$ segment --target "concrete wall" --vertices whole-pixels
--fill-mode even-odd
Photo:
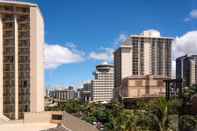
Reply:
[[[58,124],[59,123],[63,124],[63,126],[67,128],[72,130],[73,131],[100,131],[92,125],[80,119],[69,114],[65,112],[53,111],[55,112],[51,111],[53,112],[47,112],[31,113],[25,113],[24,116],[24,123],[54,123]],[[52,118],[52,114],[57,114],[55,115],[60,114],[64,117],[62,117],[62,121],[61,122],[57,121],[53,121]]]
[[[3,114],[3,55],[0,55],[0,114]],[[0,15],[0,54],[3,54],[3,32],[2,27],[3,29],[2,22],[2,18]]]
[[[135,98],[141,97],[158,96],[164,95],[165,91],[165,85],[163,81],[163,79],[156,79],[152,78],[149,76],[150,77],[138,78],[128,78],[124,79],[121,87],[122,97]]]
[[[67,128],[72,130],[73,131],[99,131],[97,128],[93,127],[94,126],[84,121],[80,120],[80,119],[73,116],[67,113],[64,113],[63,116],[63,125]]]
[[[43,123],[41,122],[48,123],[51,119],[51,113],[49,112],[42,112],[38,113],[24,113],[24,122],[27,123]]]
[[[30,35],[30,53],[31,51],[30,58],[30,65],[31,71],[30,76],[31,80],[30,84],[31,84],[30,90],[31,94],[30,99],[30,111],[33,112],[39,112],[44,111],[44,22],[40,11],[38,7],[31,7],[30,10],[30,26],[31,24],[30,30],[31,34]]]

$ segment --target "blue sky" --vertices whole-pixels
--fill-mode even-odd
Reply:
[[[180,37],[179,42],[183,40],[181,38],[189,32],[197,30],[197,0],[25,0],[32,2],[37,3],[41,8],[45,21],[45,40],[50,51],[48,54],[52,55],[52,57],[48,57],[49,61],[53,62],[55,58],[58,59],[69,52],[69,56],[61,58],[70,60],[64,60],[57,65],[49,67],[45,70],[45,82],[47,86],[65,85],[78,85],[83,81],[92,79],[92,73],[95,69],[95,65],[101,63],[109,58],[111,63],[111,53],[113,49],[117,47],[117,43],[131,34],[138,34],[145,30],[152,29],[160,30],[162,36]],[[60,50],[65,53],[58,53],[57,50]],[[193,37],[197,35],[193,33]]]

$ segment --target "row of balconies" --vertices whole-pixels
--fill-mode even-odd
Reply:
[[[30,53],[30,49],[27,45],[24,47],[20,46],[18,49],[19,56],[26,56]]]
[[[15,32],[13,31],[3,31],[3,37],[11,37],[15,36]]]
[[[14,104],[15,102],[15,92],[14,91],[10,92],[11,91],[7,92],[3,91],[6,93],[3,93],[4,97],[3,95],[4,100],[3,98],[4,104]]]
[[[13,71],[5,71],[5,68],[3,66],[3,77],[6,77],[3,79],[9,78],[14,78],[15,76],[15,72]],[[10,79],[10,80],[11,80],[12,79]],[[6,82],[6,81],[5,80],[5,82]],[[8,80],[8,82],[9,82],[9,81]]]
[[[11,47],[9,46],[13,47],[15,46],[15,44],[14,39],[4,39],[3,43],[5,44],[2,46],[7,47]]]
[[[3,59],[4,64],[9,65],[7,64],[14,65],[15,63],[15,62],[14,58],[9,58],[14,56],[4,56],[4,61]],[[18,63],[21,64],[28,64],[30,61],[30,59],[28,55],[26,56],[23,55],[22,58],[19,58]],[[7,67],[8,68],[7,66],[5,71],[7,71]]]
[[[25,31],[21,32],[22,31],[18,32],[18,35],[19,39],[25,37],[25,38],[30,36],[30,35],[29,31],[27,31],[23,32]]]
[[[3,30],[10,30],[8,29],[13,30],[14,30],[14,22],[10,22],[12,23],[3,23]]]
[[[12,46],[10,45],[12,47],[4,47],[3,50],[3,54],[6,55],[12,56],[15,55],[15,49],[13,44]]]
[[[19,102],[19,118],[23,118],[24,117],[24,113],[22,112],[30,112],[30,105],[29,107],[30,101],[27,101],[24,103]],[[25,99],[25,98],[24,97],[24,99]]]
[[[31,93],[30,92],[29,88],[20,88],[19,93],[20,98],[22,96],[27,96]]]
[[[14,120],[15,116],[15,112],[14,114],[15,110],[15,106],[13,102],[13,104],[10,104],[9,102],[5,102],[7,103],[3,103],[7,105],[4,105],[3,109],[4,107],[4,114],[7,116],[9,116],[9,118],[13,118]],[[14,113],[9,113],[12,112]]]
[[[17,21],[18,23],[26,21],[30,21],[28,20],[30,19],[28,15],[18,15],[17,17]]]
[[[24,110],[25,106],[26,105],[30,103],[30,99],[28,97],[24,97],[24,96],[20,98],[19,99],[19,103],[22,108],[21,107],[21,111]],[[26,95],[26,93],[22,93],[21,95]],[[31,93],[27,94],[30,95],[30,94]]]
[[[11,96],[16,93],[15,92],[14,88],[15,90],[14,86],[11,86],[11,88],[4,88],[3,90],[5,98],[6,97],[10,95],[6,95],[8,94],[12,94],[9,96]]]
[[[6,83],[2,85],[6,88],[10,88],[15,89],[13,87],[16,85],[13,83]]]
[[[25,63],[23,64],[28,63],[30,62],[30,60],[29,56],[20,56],[19,60],[18,58],[18,63]]]
[[[22,40],[21,42],[20,40],[18,44],[19,48],[26,47],[28,49],[29,49],[30,43],[30,42],[26,40]]]
[[[7,37],[9,36],[4,36],[3,38],[4,42],[6,40],[14,40],[15,37],[13,36]],[[5,44],[6,46],[6,43]]]
[[[3,62],[5,63],[3,64],[8,64],[9,63],[14,64],[15,60],[14,61],[14,56],[4,56]],[[7,53],[6,52],[6,54],[7,54]]]
[[[29,14],[30,10],[29,8],[22,7],[8,6],[2,5],[4,6],[0,6],[0,12],[5,13],[11,14],[12,13],[26,14]]]
[[[20,71],[19,74],[19,78],[20,80],[24,80],[28,81],[30,77],[30,75],[28,71],[26,72],[27,71],[23,72]],[[20,82],[21,84],[19,85],[24,85],[22,83],[24,82]]]
[[[14,42],[14,40],[15,36],[13,32],[12,34],[10,33],[6,34],[3,34],[3,40],[5,41],[9,40],[13,40],[13,44]],[[29,40],[30,38],[29,39],[30,34],[25,32],[26,34],[19,35],[19,38],[17,39],[22,40]],[[6,46],[8,44],[4,42]]]

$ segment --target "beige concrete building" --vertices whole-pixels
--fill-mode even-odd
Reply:
[[[64,88],[66,89],[58,89],[50,90],[49,95],[51,97],[57,100],[64,100],[62,101],[66,100],[70,100],[75,98],[75,93],[74,89],[68,89]]]
[[[97,65],[96,68],[96,72],[94,72],[95,80],[92,80],[91,82],[92,94],[91,92],[92,96],[92,100],[95,102],[110,102],[113,97],[114,81],[114,69],[113,65],[107,64],[103,64],[101,65]]]
[[[131,76],[126,78],[122,80],[122,84],[120,88],[120,96],[123,98],[136,98],[151,97],[155,97],[164,96],[165,94],[165,84],[164,80],[167,78],[158,77],[150,75],[145,75],[147,76]]]
[[[142,34],[138,35],[133,35],[129,36],[125,42],[114,52],[114,56],[115,84],[115,96],[119,95],[119,89],[122,83],[121,83],[124,78],[132,76],[137,76],[152,75],[158,77],[166,78],[170,78],[171,76],[171,48],[172,40],[174,39],[167,37],[161,37],[159,32],[157,31],[144,31]]]
[[[44,24],[43,17],[37,5],[29,3],[13,1],[1,1],[0,2],[0,116],[6,116],[10,119],[18,119],[23,118],[23,112],[39,112],[44,110],[44,96],[43,98],[44,90],[44,62],[43,58],[44,40]]]

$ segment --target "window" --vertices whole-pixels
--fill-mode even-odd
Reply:
[[[62,115],[56,114],[52,114],[52,120],[62,120]]]

